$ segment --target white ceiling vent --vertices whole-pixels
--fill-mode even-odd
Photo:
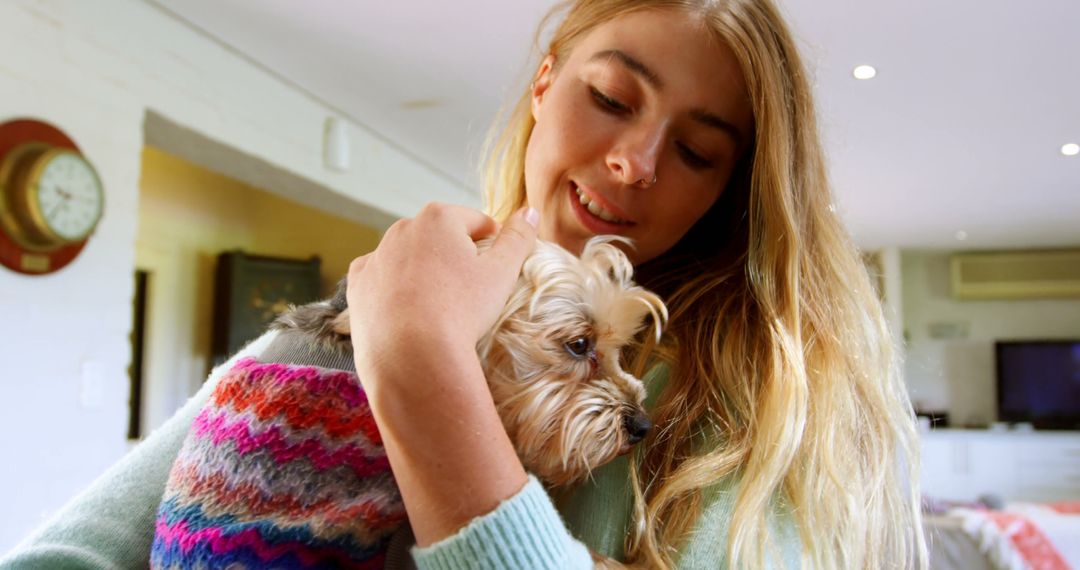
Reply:
[[[956,254],[951,257],[951,275],[953,296],[960,299],[1007,299],[1080,297],[1080,249],[1060,250]]]

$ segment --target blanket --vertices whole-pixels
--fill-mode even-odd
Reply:
[[[1068,570],[1074,568],[1080,569],[1080,502],[1049,504],[1025,503],[1009,503],[999,510],[962,507],[951,509],[949,515],[961,518],[963,529],[976,543],[998,570]]]

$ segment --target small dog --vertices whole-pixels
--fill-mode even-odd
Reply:
[[[405,513],[364,394],[353,368],[343,282],[331,300],[293,308],[271,325],[280,331],[272,344],[258,360],[243,359],[225,374],[195,422],[173,467],[157,519],[150,566],[157,568],[277,566],[383,568],[389,536],[405,522]],[[619,356],[650,318],[658,338],[668,315],[660,297],[632,283],[632,267],[625,254],[611,243],[622,238],[598,237],[588,241],[579,259],[557,245],[541,241],[525,262],[514,291],[491,332],[478,343],[477,350],[500,417],[526,469],[551,486],[565,486],[586,479],[593,469],[630,450],[652,427],[643,407],[645,392],[642,382],[622,369]]]

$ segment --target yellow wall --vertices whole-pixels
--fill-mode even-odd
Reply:
[[[217,254],[238,248],[252,254],[303,259],[317,254],[321,259],[323,294],[329,294],[354,257],[373,250],[380,236],[376,230],[298,204],[227,178],[149,146],[142,153],[136,257],[136,268],[150,271],[145,361],[144,433],[160,424],[201,384],[209,367],[213,297],[213,281]]]

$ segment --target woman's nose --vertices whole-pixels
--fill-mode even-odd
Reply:
[[[607,164],[620,182],[626,185],[636,185],[640,187],[650,187],[656,180],[656,170],[662,148],[664,137],[663,129],[656,126],[643,126],[628,131],[618,139],[606,158]]]

